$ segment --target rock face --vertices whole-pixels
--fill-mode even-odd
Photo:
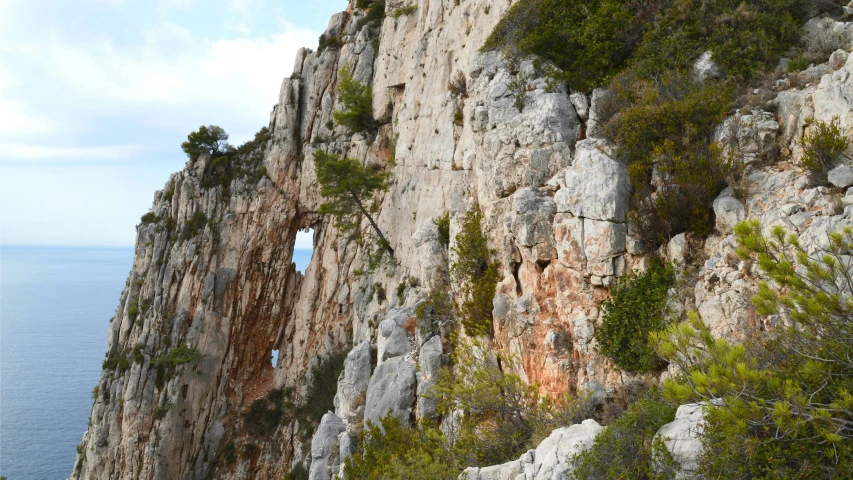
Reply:
[[[568,478],[573,469],[571,458],[575,455],[591,447],[596,437],[604,428],[593,420],[589,419],[581,423],[553,431],[551,435],[540,443],[536,450],[531,450],[524,454],[517,460],[500,465],[481,468],[468,468],[460,475],[459,480],[556,480]]]
[[[690,479],[695,477],[702,448],[701,434],[703,430],[703,404],[687,404],[678,407],[674,421],[661,427],[655,436],[655,439],[660,439],[663,443],[676,464],[676,479]]]
[[[498,55],[478,50],[512,2],[508,0],[427,1],[408,13],[366,25],[354,2],[330,20],[325,36],[339,40],[321,51],[299,50],[293,74],[284,80],[267,129],[245,160],[256,165],[258,174],[232,178],[227,189],[211,180],[207,155],[190,161],[155,194],[152,211],[160,220],[138,225],[134,264],[108,332],[107,361],[72,475],[76,479],[216,479],[281,478],[296,465],[310,466],[312,478],[327,478],[354,448],[364,423],[391,413],[406,422],[435,416],[435,405],[425,396],[448,359],[441,338],[416,326],[415,312],[448,269],[448,259],[465,213],[479,205],[485,230],[500,266],[500,279],[494,299],[494,348],[511,352],[517,360],[503,367],[555,394],[594,389],[597,402],[627,386],[658,380],[622,373],[596,351],[595,332],[610,285],[625,272],[648,265],[649,251],[628,232],[629,181],[627,171],[600,136],[601,89],[588,95],[551,89],[530,61],[510,70]],[[725,120],[716,138],[730,152],[735,148],[750,167],[743,201],[725,192],[714,203],[717,231],[705,240],[679,236],[664,250],[695,267],[683,282],[693,297],[673,299],[681,312],[696,308],[715,335],[737,340],[785,321],[778,318],[759,318],[749,302],[760,274],[750,265],[737,260],[732,226],[741,219],[757,218],[765,229],[783,225],[813,249],[826,244],[826,233],[852,224],[853,198],[845,170],[832,173],[835,189],[814,185],[798,166],[802,140],[814,119],[826,122],[838,115],[843,132],[853,127],[853,60],[838,53],[831,65],[817,65],[812,85],[777,93],[772,112],[758,110]],[[390,190],[375,197],[376,220],[395,252],[394,263],[367,274],[365,248],[340,235],[329,218],[316,215],[321,201],[312,157],[315,151],[335,152],[392,173]],[[302,432],[297,422],[284,422],[263,436],[248,426],[245,414],[256,400],[288,392],[297,402],[307,395],[314,365],[353,346],[344,363],[333,408],[316,432]],[[589,422],[556,431],[545,451],[531,452],[508,468],[529,478],[551,478],[568,468],[563,453],[588,445],[600,427]],[[357,81],[372,85],[376,132],[353,133],[333,122],[333,112],[342,108],[336,91],[338,70],[349,64]],[[808,26],[815,43],[853,39],[851,24],[816,18]],[[314,229],[314,254],[304,274],[296,271],[291,259],[297,231]],[[179,345],[195,349],[200,358],[172,366],[151,366]],[[434,219],[449,216],[451,245],[442,244]],[[466,80],[466,96],[448,92],[448,81],[461,72]],[[528,79],[528,89],[512,91],[520,74]],[[269,365],[272,350],[281,352],[276,366]],[[480,468],[479,478],[499,478]]]

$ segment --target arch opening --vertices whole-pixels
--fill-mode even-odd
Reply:
[[[298,232],[297,233],[294,245],[293,257],[293,261],[296,265],[296,270],[303,274],[304,274],[310,264],[313,255],[314,245],[314,230],[310,228],[307,228]]]

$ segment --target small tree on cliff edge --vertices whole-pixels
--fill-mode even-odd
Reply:
[[[319,213],[334,215],[337,227],[344,233],[356,231],[356,238],[361,236],[360,228],[362,214],[367,220],[378,238],[380,248],[394,256],[394,251],[380,229],[366,206],[370,204],[375,193],[388,190],[389,174],[363,166],[359,161],[320,151],[315,151],[314,159],[318,181],[321,186],[320,194],[328,200],[320,206]]]
[[[201,126],[198,131],[195,131],[189,134],[186,141],[182,143],[181,148],[191,160],[197,158],[204,153],[208,153],[213,157],[225,152],[229,147],[227,141],[229,137],[227,133],[221,127],[213,125]]]

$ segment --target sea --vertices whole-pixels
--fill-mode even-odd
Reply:
[[[73,247],[0,245],[0,475],[10,480],[66,480],[72,471],[77,447],[86,428],[92,404],[91,393],[99,378],[105,351],[109,321],[114,314],[133,260],[133,249],[129,247]],[[312,250],[296,250],[293,257],[298,269],[304,271],[311,259]]]

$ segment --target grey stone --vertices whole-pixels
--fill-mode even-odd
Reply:
[[[678,407],[674,421],[661,427],[656,434],[654,438],[662,440],[667,450],[671,454],[677,465],[676,479],[689,479],[694,478],[698,467],[698,463],[702,450],[702,444],[701,435],[703,431],[704,409],[704,404],[688,404]]]
[[[606,145],[603,141],[585,140],[577,143],[577,148],[573,164],[566,171],[565,187],[555,193],[556,210],[561,213],[571,213],[576,217],[580,217],[618,222],[624,222],[629,200],[629,179],[625,166],[605,152]]]
[[[853,185],[853,168],[845,164],[842,164],[835,167],[828,172],[827,178],[830,183],[836,187],[841,188],[846,188]]]
[[[352,349],[348,354],[344,362],[344,368],[338,380],[337,392],[334,399],[335,411],[337,416],[348,421],[350,417],[359,405],[357,403],[363,403],[371,374],[372,345],[368,341],[364,341]]]
[[[428,398],[428,395],[435,384],[444,362],[444,358],[442,347],[441,339],[437,334],[424,343],[420,350],[418,380],[418,389],[417,414],[419,418],[427,418],[432,419],[437,417],[436,406],[438,401],[433,398]]]
[[[586,121],[589,117],[589,101],[586,95],[582,93],[574,93],[570,95],[570,100],[576,111],[578,116],[581,120]]]
[[[746,210],[742,202],[730,195],[724,196],[720,195],[713,203],[713,208],[716,220],[716,227],[719,232],[724,234],[731,233],[738,222],[743,221],[746,217]]]
[[[390,413],[405,423],[409,423],[415,399],[416,377],[415,362],[408,356],[391,358],[378,366],[370,380],[367,393],[365,409],[365,423],[370,422],[378,424],[381,418]]]
[[[311,442],[311,465],[309,473],[310,480],[329,480],[333,474],[337,474],[339,470],[339,435],[346,430],[346,424],[332,412],[327,412],[322,418],[320,424],[315,432]]]
[[[719,78],[721,75],[721,70],[718,64],[712,59],[713,55],[712,51],[706,51],[698,58],[693,67],[693,74],[696,79],[700,81],[700,82],[710,78]]]
[[[828,63],[830,67],[834,70],[839,70],[844,67],[847,61],[849,56],[848,52],[842,49],[839,49],[832,53],[829,59]]]

